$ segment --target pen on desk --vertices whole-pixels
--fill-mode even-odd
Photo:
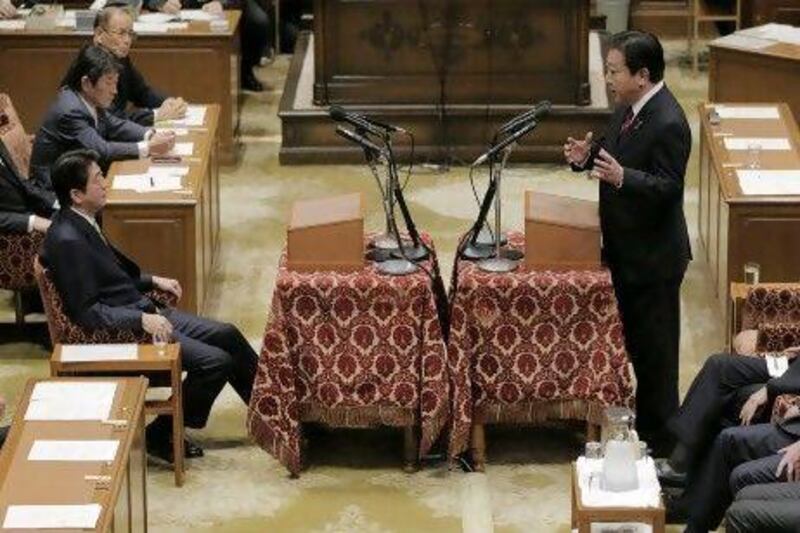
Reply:
[[[151,175],[150,178],[149,177],[151,187],[154,187],[155,186],[153,177]]]

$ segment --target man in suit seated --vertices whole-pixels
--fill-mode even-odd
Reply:
[[[129,8],[118,5],[111,5],[102,9],[95,20],[94,35],[94,44],[105,48],[117,58],[121,65],[117,87],[117,94],[108,111],[121,118],[131,120],[145,126],[152,126],[155,121],[176,119],[184,116],[186,111],[186,102],[181,98],[168,98],[148,85],[141,73],[134,66],[129,56],[130,49],[135,36],[133,29],[133,15]],[[134,108],[129,112],[127,108],[130,103]]]
[[[773,400],[780,394],[800,394],[800,364],[797,357],[800,347],[792,347],[784,353],[792,361],[784,375],[771,377],[765,358],[730,354],[717,354],[710,357],[694,380],[677,414],[669,423],[669,428],[678,442],[668,461],[658,461],[659,477],[665,485],[687,485],[681,498],[668,502],[669,514],[674,520],[688,513],[687,528],[689,533],[716,529],[735,493],[746,485],[776,481],[779,475],[776,471],[780,458],[779,451],[800,439],[800,412],[794,407],[780,425],[768,424]],[[741,350],[747,344],[752,332],[746,332],[735,341]]]
[[[17,233],[46,232],[50,224],[50,217],[56,208],[57,204],[55,195],[50,191],[45,190],[21,176],[3,142],[0,139],[0,231],[8,233]]]
[[[216,0],[144,0],[144,5],[147,9],[178,15],[181,9],[199,9],[214,14],[221,14],[224,6],[242,10],[240,38],[241,44],[240,83],[242,88],[249,91],[260,92],[264,90],[264,86],[255,76],[253,68],[258,65],[269,43],[271,29],[268,16],[265,8],[259,0],[235,0],[231,2]]]
[[[96,218],[106,203],[106,185],[97,154],[90,150],[75,150],[64,154],[57,160],[52,172],[53,184],[61,209],[56,213],[43,245],[42,261],[50,271],[55,285],[64,303],[65,312],[71,320],[88,329],[105,328],[123,329],[151,334],[155,341],[175,341],[180,343],[183,369],[188,373],[183,385],[184,424],[192,428],[202,428],[206,424],[213,402],[226,383],[230,383],[245,404],[249,402],[258,356],[235,326],[192,315],[173,308],[161,308],[145,296],[144,292],[156,287],[180,297],[181,287],[177,280],[143,274],[135,263],[113,247],[99,228]],[[147,428],[148,450],[157,456],[171,460],[169,418],[159,417]],[[202,456],[202,449],[191,443],[187,443],[186,457]]]
[[[50,168],[61,154],[77,148],[91,149],[99,154],[102,168],[107,169],[112,161],[167,154],[174,147],[175,135],[171,132],[156,132],[129,120],[119,118],[108,111],[117,93],[117,85],[120,69],[119,63],[109,51],[94,45],[89,45],[82,49],[68,71],[64,86],[59,91],[55,101],[48,110],[36,135],[31,156],[31,178],[43,188],[52,189],[50,181]]]

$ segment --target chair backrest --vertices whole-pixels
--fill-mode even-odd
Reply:
[[[44,236],[37,232],[21,234],[0,232],[0,289],[15,291],[35,287],[36,283],[33,276],[32,261],[38,252]]]
[[[69,318],[64,310],[63,302],[47,269],[42,265],[38,256],[34,260],[34,275],[38,284],[48,324],[48,328],[53,345],[58,343],[65,344],[133,343],[146,343],[151,342],[147,335],[125,330],[112,330],[100,328],[93,330],[88,330],[76,324]]]
[[[741,329],[758,329],[761,324],[800,324],[800,284],[787,284],[777,285],[764,285],[756,286],[748,292],[742,311],[742,322]]]
[[[7,94],[0,93],[0,138],[8,151],[18,171],[23,177],[28,178],[32,148],[32,141],[30,137],[26,132],[15,110],[10,98]]]

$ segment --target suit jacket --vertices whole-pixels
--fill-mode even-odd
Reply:
[[[137,264],[103,240],[99,233],[89,222],[69,208],[62,208],[53,216],[51,225],[45,237],[41,258],[44,265],[50,269],[55,286],[62,298],[67,316],[76,323],[89,329],[108,328],[142,331],[141,320],[143,312],[155,312],[156,306],[141,293],[153,288],[151,276],[143,274]]]
[[[19,173],[2,141],[0,141],[0,231],[12,233],[27,233],[29,217],[33,214],[48,218],[52,215],[56,198],[52,192],[44,190],[29,180],[23,178]]]
[[[78,94],[69,88],[65,87],[59,90],[56,100],[47,111],[41,126],[36,134],[31,157],[31,179],[51,191],[50,168],[60,155],[70,150],[82,148],[95,150],[100,155],[101,165],[105,171],[113,160],[138,158],[139,154],[137,143],[143,140],[147,128],[128,120],[122,119],[102,109],[97,110],[97,123]]]
[[[634,119],[632,126],[625,134],[619,135],[626,108],[619,109],[614,113],[605,134],[598,142],[598,147],[607,150],[624,167],[624,181],[620,189],[605,182],[600,182],[600,216],[603,241],[603,257],[616,277],[625,283],[642,284],[656,282],[682,275],[691,259],[691,249],[683,209],[684,176],[691,148],[691,133],[684,112],[666,85],[649,100]],[[584,169],[592,168],[596,151],[594,150]]]
[[[110,108],[111,113],[120,118],[129,120],[145,126],[152,126],[154,122],[154,109],[160,107],[166,97],[148,85],[144,78],[131,62],[130,57],[119,60],[122,66],[117,87],[118,92]],[[136,108],[128,111],[128,103],[132,104]]]

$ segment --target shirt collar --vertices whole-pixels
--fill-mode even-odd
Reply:
[[[70,209],[75,213],[82,217],[85,220],[93,227],[96,229],[100,229],[95,218],[74,207],[75,206],[70,206]]]
[[[86,107],[89,112],[93,118],[96,126],[98,123],[98,116],[97,109],[85,99],[79,91],[78,95],[80,99]]]
[[[636,103],[632,105],[633,117],[637,116],[651,98],[652,99],[665,85],[663,80],[661,80],[639,99]]]

